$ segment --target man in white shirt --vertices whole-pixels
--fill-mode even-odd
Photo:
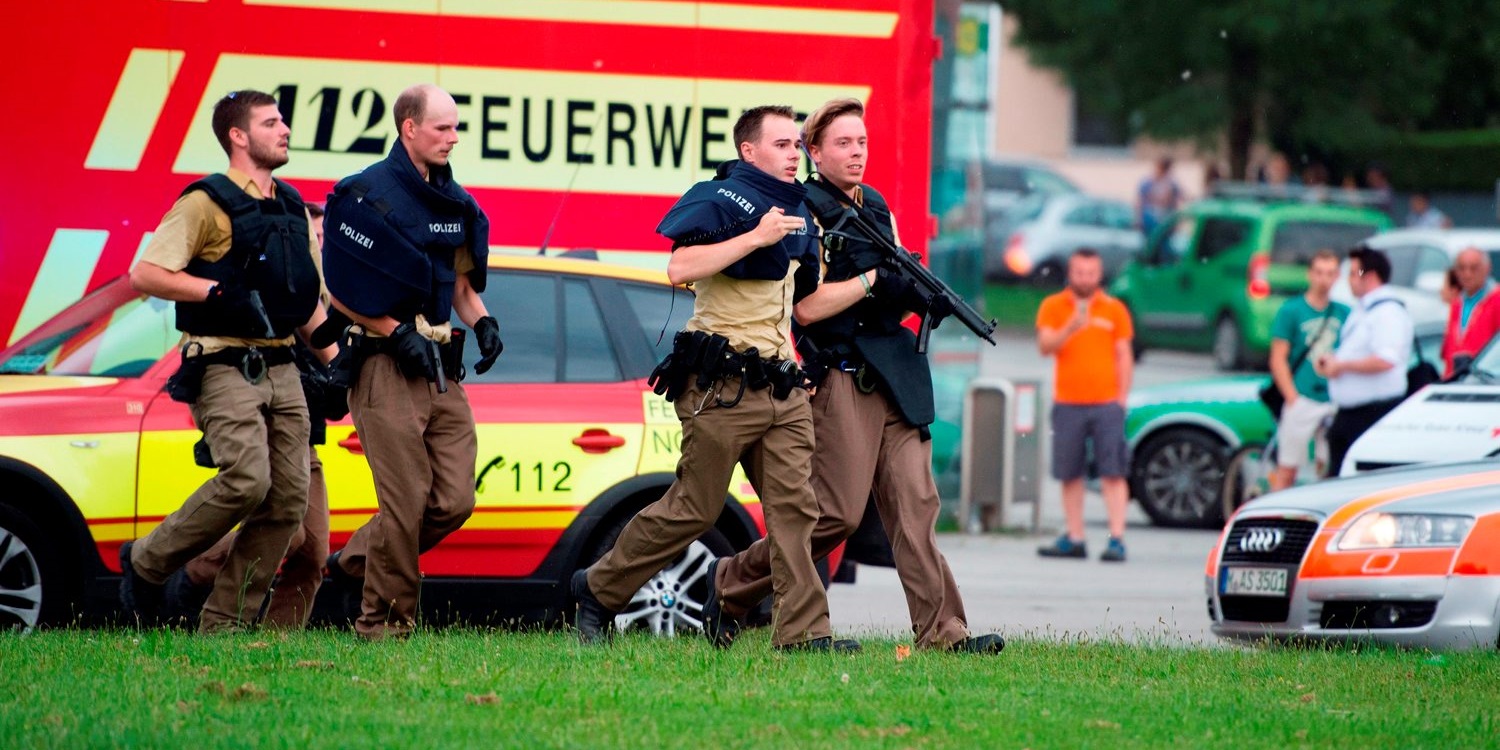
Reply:
[[[1405,307],[1386,285],[1390,277],[1391,265],[1387,255],[1361,244],[1349,252],[1350,286],[1358,301],[1341,329],[1339,345],[1334,352],[1319,357],[1315,364],[1318,374],[1327,378],[1330,400],[1338,409],[1328,433],[1330,457],[1328,472],[1332,477],[1338,474],[1348,449],[1359,436],[1404,399],[1407,394],[1407,371],[1413,344],[1413,323]]]

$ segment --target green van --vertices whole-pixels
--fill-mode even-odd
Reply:
[[[1299,200],[1264,200],[1212,197],[1190,205],[1158,226],[1140,255],[1129,264],[1109,289],[1129,307],[1135,326],[1137,351],[1150,347],[1211,351],[1217,366],[1224,370],[1265,367],[1272,321],[1282,302],[1306,288],[1305,268],[1314,252],[1325,247],[1342,255],[1347,249],[1392,225],[1388,215],[1371,208],[1311,203]]]

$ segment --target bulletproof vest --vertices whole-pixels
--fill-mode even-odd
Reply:
[[[899,329],[907,311],[887,300],[868,296],[839,314],[806,327],[805,331],[821,348],[845,342],[854,336],[890,334]],[[836,226],[847,208],[852,208],[871,225],[877,228],[885,238],[895,244],[891,211],[882,195],[868,186],[863,186],[863,205],[858,206],[839,190],[820,179],[807,181],[806,204],[818,221],[825,234]],[[880,264],[882,253],[873,243],[859,237],[857,232],[850,232],[839,251],[823,247],[824,281],[834,282],[848,280]]]
[[[184,269],[188,274],[221,282],[236,282],[258,293],[272,327],[268,337],[262,320],[228,320],[206,303],[176,303],[177,329],[196,335],[248,338],[285,338],[307,321],[320,301],[321,283],[317,267],[309,252],[310,236],[305,206],[297,191],[283,181],[275,180],[275,197],[256,200],[223,174],[213,174],[189,185],[183,195],[202,189],[231,219],[231,248],[221,259],[211,262],[195,257]]]
[[[467,245],[476,265],[469,279],[477,292],[485,289],[488,223],[478,205],[450,179],[437,188],[421,180],[407,158],[403,147],[398,142],[389,158],[337,184],[329,199],[325,221],[325,275],[331,294],[355,312],[374,317],[386,315],[408,321],[420,312],[434,326],[450,319],[456,277],[455,258],[457,249]]]
[[[722,165],[713,180],[697,183],[677,201],[658,225],[656,231],[673,240],[673,248],[714,244],[751,231],[772,207],[780,207],[789,215],[810,219],[803,206],[805,190],[801,183],[782,181],[749,164],[735,160]],[[723,275],[740,280],[782,280],[789,273],[791,259],[797,259],[804,264],[815,262],[816,239],[810,224],[807,230],[790,234],[774,245],[758,248],[720,271]]]

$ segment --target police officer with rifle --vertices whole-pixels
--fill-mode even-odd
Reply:
[[[166,578],[240,525],[199,617],[201,632],[235,631],[254,624],[270,583],[307,508],[309,416],[291,346],[294,332],[309,338],[325,316],[319,302],[322,289],[318,250],[303,201],[294,189],[271,174],[287,162],[289,130],[272,95],[241,89],[215,103],[212,129],[229,158],[229,169],[190,184],[161,223],[131,274],[131,284],[139,291],[176,302],[177,327],[184,332],[183,364],[167,386],[171,397],[189,404],[219,471],[144,537],[121,547],[121,598],[126,611],[145,624],[155,624],[163,611]]]
[[[795,361],[790,326],[793,301],[816,285],[816,244],[802,200],[806,191],[796,179],[800,160],[797,128],[790,107],[762,106],[749,109],[738,120],[732,133],[741,160],[721,171],[720,179],[697,183],[677,203],[656,229],[675,243],[667,274],[672,282],[695,284],[694,314],[676,338],[674,349],[650,379],[656,390],[675,404],[684,431],[676,481],[661,499],[643,509],[627,523],[609,553],[573,576],[571,588],[577,603],[576,624],[582,643],[597,643],[610,639],[614,616],[626,606],[640,587],[713,525],[723,511],[732,469],[743,460],[761,497],[767,525],[766,576],[779,613],[772,637],[773,648],[786,651],[857,651],[858,642],[831,639],[826,596],[809,553],[809,541],[818,514],[809,479],[813,447],[812,415],[802,373]]]
[[[434,85],[417,85],[404,90],[393,106],[398,138],[386,159],[336,184],[327,206],[325,259],[329,289],[336,307],[353,321],[343,339],[336,373],[350,384],[348,404],[373,475],[379,510],[328,563],[332,580],[363,589],[355,633],[368,640],[409,637],[415,626],[421,577],[417,558],[463,525],[474,509],[477,442],[472,410],[462,385],[464,332],[449,323],[452,312],[473,329],[482,355],[474,371],[487,372],[503,349],[498,326],[479,295],[486,287],[489,222],[477,203],[453,178],[448,155],[458,140],[457,105],[451,96]]]
[[[812,398],[816,444],[811,479],[821,515],[810,540],[813,558],[824,558],[858,528],[872,496],[889,539],[906,596],[917,647],[970,653],[999,653],[1005,645],[999,634],[971,636],[956,583],[937,545],[934,529],[940,502],[931,470],[930,425],[934,418],[932,381],[924,351],[926,334],[945,316],[953,313],[986,341],[994,329],[899,246],[894,218],[883,196],[864,183],[867,138],[862,104],[854,99],[831,100],[807,118],[803,139],[819,172],[807,184],[806,205],[825,229],[821,284],[795,304],[799,348],[818,385]],[[736,556],[715,561],[708,569],[712,585],[704,614],[706,637],[718,647],[730,647],[747,612],[766,596],[770,588],[769,544],[761,539]],[[915,337],[901,322],[912,310],[924,314],[922,338]],[[801,614],[782,608],[777,616],[796,620]]]

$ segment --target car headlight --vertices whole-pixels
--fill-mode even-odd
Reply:
[[[1338,550],[1348,550],[1423,547],[1456,547],[1462,544],[1474,522],[1472,517],[1459,515],[1392,513],[1375,512],[1365,514],[1356,519],[1342,535],[1337,544]]]

